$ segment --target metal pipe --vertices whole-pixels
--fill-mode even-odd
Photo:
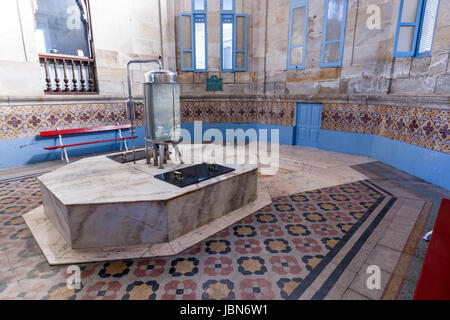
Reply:
[[[149,153],[149,140],[148,142],[147,138],[145,138],[145,142],[146,158],[146,163],[149,164],[150,164],[151,160]]]
[[[159,66],[159,71],[163,70],[163,65],[161,60],[162,58],[160,55],[158,59],[145,59],[131,60],[127,62],[127,76],[128,92],[127,109],[130,114],[131,130],[131,136],[134,137],[135,127],[135,101],[133,100],[132,91],[131,79],[130,70],[130,64],[157,63]],[[136,164],[135,145],[135,140],[133,137],[132,141],[133,157],[133,163]]]
[[[165,146],[164,144],[160,144],[159,147],[159,169],[163,169],[164,168],[163,163],[164,165],[165,151]]]

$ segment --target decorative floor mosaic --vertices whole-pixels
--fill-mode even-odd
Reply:
[[[379,209],[386,194],[369,182],[360,182],[274,199],[272,204],[240,222],[226,229],[184,253],[174,257],[156,259],[90,264],[82,265],[82,289],[67,289],[66,280],[69,276],[66,267],[49,267],[34,239],[24,223],[22,215],[40,205],[40,191],[36,177],[31,176],[0,181],[0,299],[81,299],[85,300],[140,299],[298,299],[309,285],[338,252],[347,239],[361,228],[363,221]]]

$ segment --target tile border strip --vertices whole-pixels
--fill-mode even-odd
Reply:
[[[450,110],[399,107],[383,105],[331,104],[323,104],[322,124],[321,129],[325,130],[372,134],[380,136],[445,153],[450,155]],[[45,105],[4,107],[0,108],[0,140],[34,137],[41,131],[49,130],[111,125],[128,123],[125,103],[100,103],[96,104]],[[287,101],[181,101],[181,117],[183,123],[192,123],[196,121],[201,121],[205,123],[256,123],[294,127],[296,122],[296,103]],[[138,126],[143,124],[143,111],[142,104],[137,104],[137,111]]]
[[[398,107],[382,105],[325,104],[323,104],[322,129],[327,130],[348,132],[368,134],[372,134],[415,145],[429,149],[445,153],[450,154],[450,111],[448,110]]]

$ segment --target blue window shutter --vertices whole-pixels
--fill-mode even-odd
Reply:
[[[306,42],[308,31],[308,18],[309,4],[309,0],[291,0],[290,8],[289,25],[288,53],[287,62],[287,70],[300,70],[305,69],[306,53]],[[293,15],[294,9],[304,7],[305,7],[305,18],[304,27],[303,44],[296,44],[292,43],[293,33]],[[298,49],[302,50],[302,64],[296,64],[291,61],[292,53],[292,49]]]
[[[325,4],[324,19],[322,35],[321,61],[320,65],[322,69],[323,68],[327,68],[342,67],[342,63],[344,50],[345,35],[347,18],[348,10],[348,0],[342,0],[343,8],[342,12],[343,16],[342,17],[340,35],[339,39],[327,40],[328,9],[329,11],[330,2],[333,2],[336,7],[338,0],[325,0]],[[338,59],[335,61],[326,61],[326,57],[325,55],[327,47],[331,45],[335,45],[338,44]]]
[[[394,57],[411,57],[415,56],[418,39],[418,37],[422,15],[422,11],[424,0],[418,0],[416,17],[415,21],[402,21],[403,11],[405,3],[405,0],[400,0],[400,5],[398,21],[396,33],[396,36],[394,50]],[[410,50],[401,50],[399,40],[400,35],[403,28],[407,29],[410,28],[414,28]]]
[[[194,71],[195,64],[194,57],[194,28],[193,15],[190,13],[180,13],[180,42],[181,64],[181,71]],[[190,36],[189,38],[190,42],[190,46],[186,46],[189,44],[184,43],[183,24],[183,17],[190,17]],[[190,52],[190,58],[188,57]],[[185,60],[189,59],[190,61]]]
[[[236,14],[234,17],[234,28],[233,34],[234,32],[233,39],[234,44],[233,47],[233,65],[234,71],[246,71],[247,69],[247,52],[248,46],[247,39],[248,18],[247,14]],[[237,34],[237,19],[238,19],[243,17],[245,21],[244,34]],[[244,63],[243,67],[237,66],[237,60],[238,54],[240,54],[244,56]],[[237,48],[237,40],[240,36],[244,38],[244,48],[240,49]]]
[[[422,12],[422,21],[419,33],[419,40],[417,44],[417,50],[416,55],[417,57],[430,56],[433,45],[438,13],[439,8],[440,0],[426,0],[423,7]]]

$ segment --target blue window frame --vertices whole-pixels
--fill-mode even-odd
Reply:
[[[221,35],[221,72],[247,71],[247,56],[248,48],[247,39],[248,17],[246,14],[234,14],[235,4],[235,0],[221,0],[221,27],[220,31]]]
[[[344,45],[346,25],[347,20],[348,0],[325,0],[325,4],[324,19],[322,37],[321,59],[320,68],[325,68],[342,67],[342,62],[344,50]]]
[[[439,6],[440,0],[401,0],[400,4],[394,51],[394,57],[421,57],[431,55]]]
[[[291,0],[290,6],[289,29],[288,49],[287,66],[287,70],[300,70],[305,69],[306,47],[306,43],[308,28],[308,22],[309,0]]]
[[[207,19],[206,15],[207,7],[206,0],[192,0],[192,9],[194,13],[180,13],[180,37],[181,59],[181,70],[184,71],[207,72],[208,66],[207,25]]]

